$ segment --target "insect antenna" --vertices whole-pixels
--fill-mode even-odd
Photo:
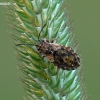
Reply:
[[[26,44],[22,43],[24,44],[17,44],[14,46],[20,46],[24,45],[29,46],[39,46],[37,45],[30,44]]]
[[[46,25],[48,23],[45,23],[42,28],[40,32],[39,31],[38,41],[40,41],[40,35],[43,30],[43,29]]]
[[[40,38],[39,40],[40,36],[40,35],[43,29],[46,25],[48,23],[45,23],[42,28],[40,32],[39,33],[38,39],[40,42]],[[21,43],[23,44],[16,44],[15,46],[27,45],[28,46],[32,46],[34,45],[32,44],[27,44]],[[38,46],[36,44],[34,46]],[[23,27],[23,26],[22,25],[22,27]],[[30,32],[29,31],[29,33],[30,33]]]

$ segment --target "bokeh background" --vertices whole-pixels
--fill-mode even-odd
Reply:
[[[91,100],[100,100],[100,0],[66,0],[67,5],[70,5],[69,10],[71,10],[70,13],[70,19],[73,19],[74,21],[74,28],[73,33],[75,34],[75,38],[78,39],[80,45],[79,47],[80,52],[81,50],[82,58],[82,63],[84,72],[83,77],[85,78],[84,82],[86,87],[86,90],[87,94],[91,96],[90,99]],[[15,57],[15,51],[13,48],[13,43],[11,38],[7,31],[9,31],[12,29],[9,29],[5,16],[6,16],[5,11],[5,9],[0,5],[0,100],[23,100],[23,96],[27,96],[26,95],[24,91],[20,86],[19,79],[18,81],[18,76],[17,61]],[[0,0],[0,4],[1,2],[6,2],[6,0]]]

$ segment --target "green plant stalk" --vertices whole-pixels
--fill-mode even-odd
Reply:
[[[16,32],[11,34],[14,40],[15,45],[18,44],[33,44],[33,46],[24,45],[16,47],[17,55],[18,58],[20,62],[19,67],[18,67],[22,72],[23,73],[20,79],[22,83],[22,87],[24,88],[28,95],[28,97],[24,99],[27,100],[87,100],[87,96],[84,89],[83,78],[81,74],[81,67],[75,70],[71,71],[64,70],[60,69],[55,66],[50,62],[49,62],[47,58],[42,59],[41,54],[38,53],[36,48],[34,45],[39,43],[38,38],[39,33],[41,30],[44,24],[48,24],[43,29],[43,30],[40,35],[41,40],[44,39],[48,39],[50,42],[52,39],[56,40],[58,37],[58,41],[54,41],[56,42],[55,43],[66,46],[70,46],[75,50],[73,51],[77,52],[77,47],[79,46],[72,42],[73,38],[72,29],[69,19],[68,14],[67,7],[63,7],[63,4],[65,4],[65,0],[12,0],[12,5],[9,7],[7,12],[8,16],[8,20],[10,24],[10,25]]]

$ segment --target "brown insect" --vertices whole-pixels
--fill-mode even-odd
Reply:
[[[62,68],[64,70],[73,70],[80,66],[80,59],[78,55],[76,55],[78,54],[74,52],[71,47],[68,47],[62,46],[58,44],[46,42],[47,41],[42,40],[38,45],[38,49],[39,53],[41,53],[45,56],[43,57],[47,57],[49,61],[53,63],[53,64],[59,68]]]
[[[59,68],[62,68],[64,70],[73,70],[80,66],[80,59],[76,52],[73,51],[71,47],[66,47],[58,44],[52,43],[55,41],[49,42],[47,39],[46,41],[42,40],[39,39],[40,38],[40,34],[45,26],[46,24],[42,27],[42,28],[39,34],[38,38],[39,43],[36,45],[35,45],[37,48],[38,52],[43,54],[43,57],[47,57],[48,60],[52,63]],[[24,45],[31,45],[29,44],[18,44],[15,46]]]

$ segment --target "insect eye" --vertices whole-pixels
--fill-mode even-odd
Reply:
[[[45,42],[43,39],[42,42]]]

